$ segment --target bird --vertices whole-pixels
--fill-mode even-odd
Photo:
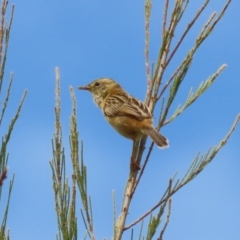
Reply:
[[[153,123],[153,117],[147,105],[141,101],[134,97],[128,94],[117,82],[110,78],[99,78],[85,86],[79,86],[78,89],[81,90],[85,90],[89,91],[92,95],[95,103],[102,111],[105,118],[108,122],[118,133],[127,138],[133,140],[133,143],[141,139],[145,136],[149,136],[154,143],[160,148],[164,148],[169,146],[168,139],[161,134],[154,128]]]

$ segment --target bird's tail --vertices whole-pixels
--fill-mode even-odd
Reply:
[[[169,140],[162,135],[154,128],[147,128],[149,129],[144,129],[144,133],[148,135],[157,146],[161,148],[164,148],[169,146],[168,141]]]

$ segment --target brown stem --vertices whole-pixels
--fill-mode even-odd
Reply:
[[[203,11],[206,7],[209,2],[209,0],[206,0],[206,1],[203,5],[198,11],[193,19],[188,25],[186,29],[182,35],[180,39],[175,47],[171,53],[167,61],[166,62],[166,66],[168,65],[171,60],[181,44],[187,34],[198,18]]]

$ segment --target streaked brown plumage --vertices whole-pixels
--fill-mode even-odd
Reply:
[[[152,116],[146,104],[135,98],[131,96],[121,88],[119,84],[113,80],[108,78],[100,78],[85,86],[78,87],[78,89],[91,91],[95,102],[102,111],[106,119],[111,125],[115,130],[125,137],[133,140],[133,141],[141,139],[144,135],[148,135],[153,141],[157,146],[161,148],[168,147],[168,140],[156,130],[153,126],[153,121]]]

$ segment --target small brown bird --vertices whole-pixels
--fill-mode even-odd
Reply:
[[[155,129],[152,124],[153,124],[152,114],[150,112],[147,105],[135,98],[131,96],[121,88],[119,84],[113,80],[108,78],[101,78],[94,81],[86,86],[82,86],[78,87],[78,89],[90,91],[96,104],[102,111],[106,119],[118,133],[125,137],[133,140],[134,141],[141,139],[143,136],[148,135],[157,146],[161,148],[168,147],[168,140]]]

